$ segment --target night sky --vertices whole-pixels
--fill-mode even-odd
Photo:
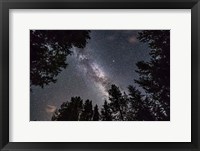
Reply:
[[[133,85],[137,87],[133,80],[138,78],[138,74],[134,71],[137,69],[135,64],[139,61],[145,60],[145,61],[149,59],[149,49],[147,44],[138,41],[136,37],[139,31],[133,30],[92,30],[90,34],[91,39],[87,41],[89,42],[84,49],[72,48],[73,54],[67,57],[67,61],[68,65],[57,77],[57,83],[51,83],[43,88],[39,87],[32,87],[32,92],[30,92],[30,120],[45,121],[51,119],[52,114],[56,108],[60,108],[60,105],[64,102],[68,101],[74,96],[80,96],[84,100],[88,99],[93,101],[93,107],[96,103],[101,109],[101,106],[107,98],[107,90],[111,84],[115,84],[120,87],[121,91],[127,91],[127,85]]]

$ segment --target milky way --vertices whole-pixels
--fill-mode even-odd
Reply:
[[[87,52],[87,50],[81,50],[74,48],[73,50],[74,54],[76,57],[78,61],[78,65],[79,69],[83,71],[86,77],[87,76],[93,83],[94,81],[95,86],[100,90],[98,91],[104,95],[102,96],[108,97],[108,88],[110,87],[111,83],[111,81],[103,70],[103,68],[98,65],[94,60]]]
[[[142,43],[137,40],[137,35],[138,31],[134,30],[92,30],[90,34],[91,39],[88,42],[88,43],[84,49],[72,48],[72,55],[67,57],[68,67],[59,74],[57,78],[57,82],[44,87],[43,89],[39,87],[33,87],[30,96],[30,120],[50,120],[53,112],[64,102],[68,101],[74,96],[80,96],[84,100],[88,99],[93,101],[93,105],[97,104],[100,109],[105,99],[108,99],[108,90],[111,84],[115,84],[120,87],[123,91],[127,89],[128,85],[132,85],[136,86],[133,80],[138,78],[138,74],[135,72],[136,68],[136,64],[138,61],[145,60],[149,59],[149,50],[147,44]]]

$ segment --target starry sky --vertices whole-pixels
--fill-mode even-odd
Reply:
[[[137,41],[137,34],[141,31],[133,30],[91,30],[90,35],[91,38],[84,49],[81,49],[73,47],[71,50],[73,52],[72,55],[68,56],[67,59],[68,66],[57,77],[57,82],[48,85],[43,88],[39,87],[32,87],[32,92],[30,92],[30,120],[47,121],[51,119],[52,115],[56,108],[60,108],[60,105],[64,102],[68,101],[74,96],[80,96],[84,100],[88,99],[93,101],[93,105],[97,104],[100,109],[105,99],[108,99],[108,95],[107,91],[112,83],[116,85],[123,91],[127,92],[127,85],[133,85],[137,87],[133,80],[138,78],[138,74],[134,71],[138,68],[136,68],[136,63],[143,60],[146,61],[149,59],[149,51],[148,44]]]

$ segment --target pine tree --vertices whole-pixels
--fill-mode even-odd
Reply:
[[[132,120],[143,121],[150,121],[154,120],[154,118],[150,110],[150,107],[148,99],[143,99],[143,97],[141,93],[141,92],[134,87],[133,86],[129,86],[128,88],[129,92],[129,96],[130,96],[129,100],[130,100],[131,113],[133,113],[132,116],[133,114]]]
[[[107,101],[105,99],[104,104],[101,110],[101,120],[104,121],[112,121],[112,114],[111,109]]]
[[[86,100],[84,104],[83,110],[80,116],[80,120],[83,121],[91,121],[92,119],[93,114],[93,110],[92,101],[88,100]]]
[[[72,52],[69,50],[73,47],[82,48],[86,47],[87,41],[91,37],[89,35],[90,31],[84,30],[30,30],[30,86],[34,85],[35,86],[39,86],[43,88],[46,84],[47,85],[52,82],[55,83],[57,79],[56,78],[59,73],[64,69],[65,69],[67,65],[66,61],[68,54],[69,56]]]
[[[52,120],[59,121],[69,121],[69,117],[70,119],[69,114],[69,102],[67,101],[68,102],[63,102],[61,105],[60,109],[56,112],[55,112],[53,116],[55,118],[52,118]]]
[[[100,115],[98,109],[98,105],[95,105],[94,109],[93,120],[94,121],[99,121],[100,117],[99,119]]]
[[[79,97],[73,97],[72,96],[71,101],[69,105],[70,119],[69,117],[70,121],[78,121],[83,107],[83,100]]]
[[[139,79],[135,80],[136,83],[144,89],[151,104],[155,113],[153,114],[155,115],[157,120],[170,120],[170,31],[168,30],[147,30],[149,31],[144,31],[140,32],[138,38],[141,42],[145,42],[148,43],[150,50],[151,48],[150,54],[151,58],[150,61],[146,62],[142,61],[137,63],[138,70],[135,71],[139,73]]]
[[[83,103],[82,99],[79,97],[72,97],[70,102],[65,102],[62,104],[60,109],[55,112],[52,118],[52,120],[57,121],[78,121],[79,119],[80,114],[81,114]]]
[[[119,87],[118,87],[115,85],[111,85],[111,89],[108,90],[109,95],[110,105],[111,108],[113,113],[114,113],[115,119],[116,120],[123,120],[121,121],[125,120],[125,117],[124,108],[126,108],[127,104],[126,105],[126,100],[124,99],[120,90]]]
[[[126,92],[123,92],[122,98],[123,102],[122,111],[124,116],[124,120],[126,121],[129,120],[129,116],[128,118],[129,114],[128,116],[129,109],[130,99],[128,95],[127,96]]]

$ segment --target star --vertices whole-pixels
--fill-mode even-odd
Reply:
[[[113,58],[112,62],[115,63],[115,60]]]

